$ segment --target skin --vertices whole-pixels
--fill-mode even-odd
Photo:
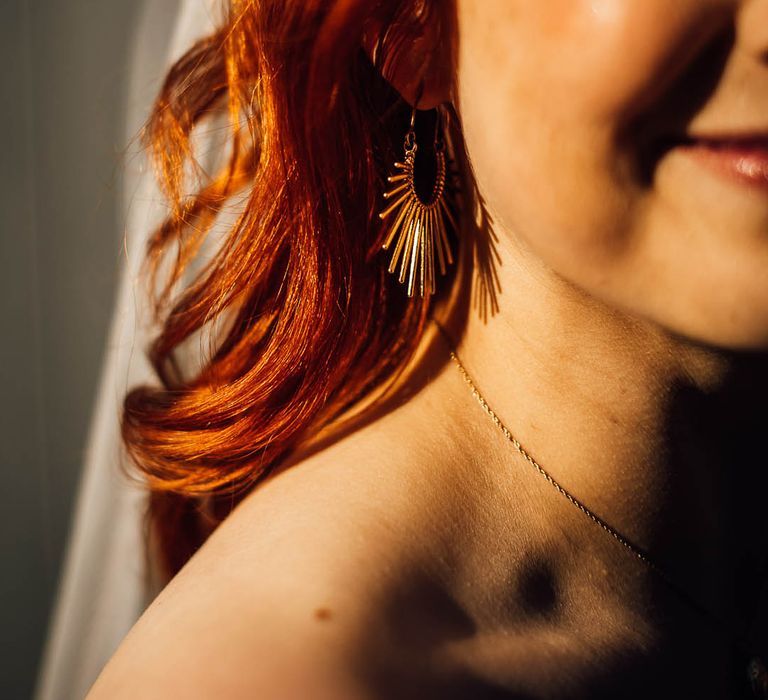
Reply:
[[[484,317],[471,304],[483,290],[469,221],[463,222],[456,297],[435,311],[486,399],[527,450],[569,491],[634,543],[725,624],[740,628],[754,615],[752,583],[758,576],[757,555],[768,547],[764,513],[764,400],[768,384],[768,196],[725,179],[675,150],[650,159],[653,141],[661,134],[768,130],[768,0],[457,0],[455,54],[446,54],[448,41],[404,62],[388,79],[412,104],[416,97],[413,67],[430,55],[420,109],[451,101],[458,113],[494,253],[498,312]],[[723,634],[646,566],[554,490],[512,447],[479,406],[450,360],[445,339],[431,327],[412,373],[408,398],[329,446],[299,455],[237,508],[142,616],[90,693],[89,698],[183,697],[365,698],[532,698],[729,697],[730,658]],[[221,660],[212,674],[209,655]]]
[[[651,139],[668,132],[697,134],[768,129],[768,79],[765,62],[765,3],[686,0],[676,3],[615,0],[574,2],[561,0],[524,8],[518,2],[461,3],[458,100],[469,151],[483,193],[504,240],[526,248],[525,257],[538,260],[585,292],[608,305],[706,343],[729,347],[764,348],[768,342],[768,219],[764,193],[747,192],[705,172],[687,156],[674,152],[656,163],[651,184],[638,177],[638,162]],[[698,85],[719,81],[702,106],[689,106]],[[739,36],[731,49],[720,47],[731,23]]]
[[[565,2],[459,2],[458,73],[454,89],[470,159],[498,241],[499,313],[486,323],[474,313],[453,327],[460,355],[485,390],[485,397],[525,446],[574,494],[646,551],[711,611],[738,624],[733,602],[746,590],[733,575],[734,567],[765,547],[765,527],[756,516],[761,503],[749,495],[763,476],[758,456],[768,343],[768,196],[714,174],[677,150],[664,154],[642,174],[652,140],[667,133],[710,134],[768,129],[768,2],[632,1]]]

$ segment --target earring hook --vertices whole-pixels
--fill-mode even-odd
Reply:
[[[410,129],[413,130],[415,126],[415,117],[418,104],[423,96],[424,88],[424,78],[422,77],[419,82],[417,94],[412,109],[410,124]]]
[[[424,78],[422,77],[419,83],[416,98],[412,106],[410,122],[410,126],[405,138],[405,146],[407,150],[415,149],[415,123],[417,106],[423,95],[424,89]]]

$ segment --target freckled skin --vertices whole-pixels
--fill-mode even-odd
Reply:
[[[550,0],[546,2],[465,0],[458,2],[459,42],[457,99],[470,158],[489,210],[504,230],[504,243],[525,246],[563,277],[602,300],[700,340],[730,346],[760,347],[768,344],[768,213],[764,196],[724,182],[674,151],[656,163],[649,183],[638,176],[637,165],[647,141],[667,132],[712,132],[723,129],[768,129],[768,71],[758,52],[765,47],[768,24],[755,25],[748,13],[758,20],[765,11],[765,2],[740,3],[710,0]],[[682,114],[679,107],[696,83],[709,80],[716,86],[693,114]],[[740,49],[728,52],[723,67],[705,53],[716,41],[726,42],[737,19]]]

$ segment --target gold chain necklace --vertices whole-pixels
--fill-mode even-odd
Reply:
[[[521,444],[493,410],[480,392],[455,351],[451,339],[440,323],[433,318],[434,322],[444,337],[449,347],[451,359],[458,368],[464,380],[483,409],[520,455],[562,495],[595,523],[652,570],[688,604],[729,638],[732,644],[744,658],[748,659],[746,676],[754,697],[768,699],[768,671],[765,664],[758,656],[754,655],[742,635],[736,633],[716,615],[683,588],[662,568],[653,562],[643,550],[618,532],[568,491],[543,468]]]

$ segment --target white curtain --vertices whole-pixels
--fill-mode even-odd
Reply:
[[[124,174],[124,215],[125,233],[118,291],[85,453],[85,457],[57,596],[53,609],[34,696],[35,700],[82,700],[107,661],[157,592],[145,587],[141,518],[145,505],[145,492],[129,483],[117,470],[122,451],[119,434],[119,415],[123,396],[132,385],[157,382],[143,354],[150,337],[138,274],[148,236],[166,211],[152,173],[135,142],[126,155]],[[127,90],[127,144],[136,136],[167,68],[194,40],[210,32],[220,19],[221,0],[146,0],[134,40]],[[202,149],[210,167],[224,155],[215,147]],[[217,131],[213,127],[200,138],[209,138]],[[214,235],[207,243],[209,250],[216,242]]]

